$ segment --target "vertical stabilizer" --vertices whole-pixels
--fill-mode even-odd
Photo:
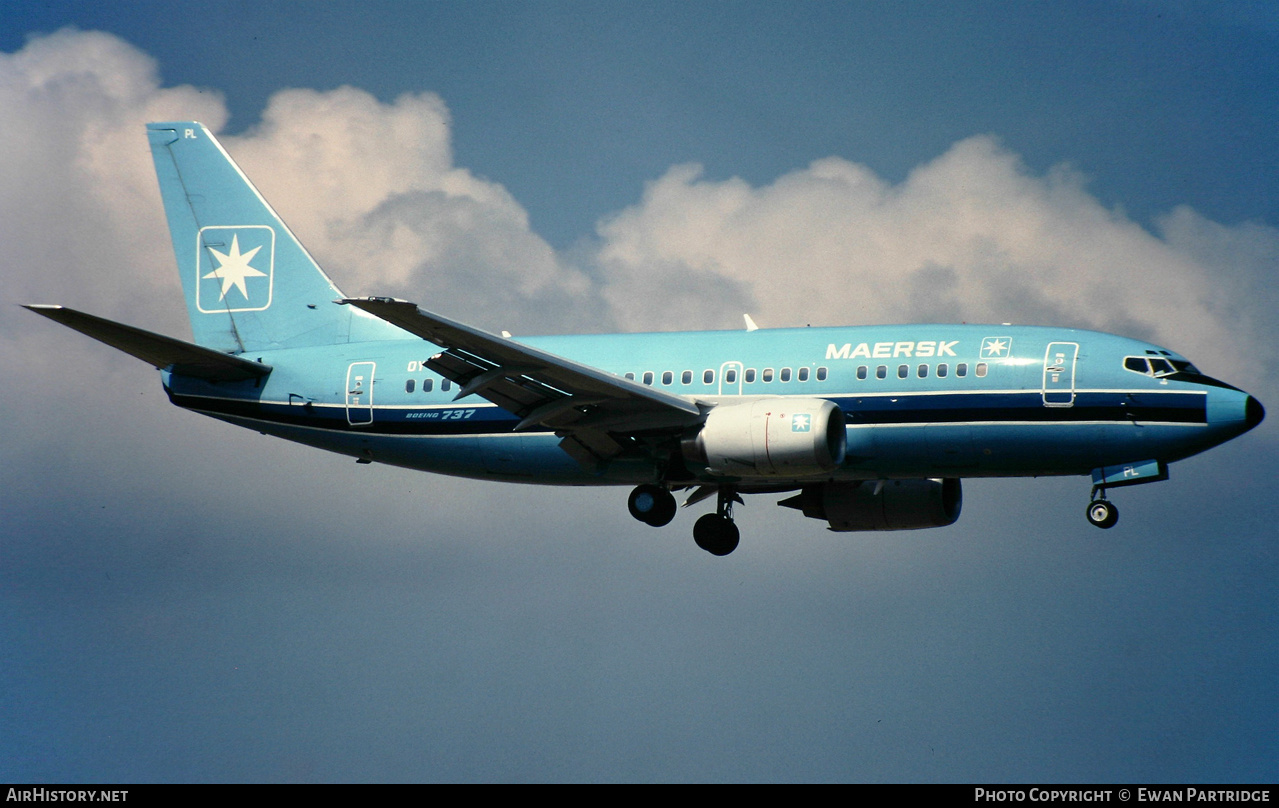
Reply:
[[[334,344],[362,340],[404,337],[403,333],[349,306],[334,305],[342,295],[214,137],[198,122],[148,123],[148,135],[196,343],[225,353]]]

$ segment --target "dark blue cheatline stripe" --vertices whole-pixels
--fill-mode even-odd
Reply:
[[[223,415],[288,426],[367,434],[417,436],[475,435],[484,434],[511,434],[519,419],[503,410],[489,406],[471,408],[463,406],[448,407],[447,411],[475,409],[475,416],[468,419],[406,418],[410,414],[431,411],[395,410],[374,410],[376,420],[371,424],[352,425],[347,421],[345,408],[339,405],[315,406],[275,404],[261,404],[255,401],[169,394],[174,405],[212,415]]]
[[[901,425],[931,423],[1010,423],[1146,422],[1206,424],[1206,395],[1199,393],[1078,393],[1071,407],[1045,407],[1040,390],[1008,393],[901,394],[895,395],[830,397],[843,410],[848,425]],[[375,409],[375,422],[352,427],[346,420],[346,409],[339,405],[307,407],[282,404],[261,404],[255,401],[169,394],[175,405],[214,415],[232,416],[283,425],[367,434],[419,436],[510,434],[519,419],[498,407],[487,406],[471,408],[460,406],[419,410]],[[474,416],[464,419],[413,417],[433,412],[440,413],[474,409]]]
[[[1117,422],[1152,422],[1198,424],[1206,423],[1206,396],[1200,393],[1146,393],[1086,392],[1077,394],[1071,406],[1045,406],[1040,390],[1013,393],[964,393],[931,395],[851,396],[831,399],[844,410],[846,421],[851,425],[891,425],[929,423],[977,423],[1012,422],[1035,423]]]

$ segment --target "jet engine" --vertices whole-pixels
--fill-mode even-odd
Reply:
[[[698,432],[682,442],[682,452],[689,462],[701,465],[714,473],[738,476],[808,476],[829,472],[839,467],[845,457],[846,437],[843,412],[830,401],[817,399],[768,398],[737,404],[716,406],[708,414],[705,422]]]
[[[904,530],[946,526],[954,523],[959,517],[962,505],[962,490],[960,479],[912,479],[857,482],[832,482],[804,487],[799,495],[780,501],[779,505],[800,510],[808,517],[827,520],[831,531]]]

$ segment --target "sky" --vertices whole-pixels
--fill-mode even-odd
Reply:
[[[366,465],[237,429],[169,406],[152,368],[21,310],[19,303],[60,303],[185,339],[190,335],[142,125],[151,120],[203,120],[347,294],[398,296],[483,328],[522,334],[738,328],[746,311],[763,327],[948,321],[1033,323],[1102,329],[1164,344],[1276,407],[1279,369],[1279,13],[1263,2],[852,2],[96,3],[10,2],[0,14],[0,361],[5,371],[0,476],[0,780],[15,782],[737,781],[938,782],[1274,782],[1279,775],[1279,609],[1275,419],[1229,444],[1172,466],[1170,481],[1115,492],[1121,523],[1104,533],[1084,521],[1088,479],[967,480],[962,519],[951,528],[903,533],[838,534],[758,496],[737,511],[743,543],[729,558],[711,558],[691,542],[692,513],[657,531],[628,517],[624,490],[504,486]]]

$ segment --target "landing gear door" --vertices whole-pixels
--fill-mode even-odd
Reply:
[[[354,426],[367,425],[373,422],[373,387],[375,362],[357,362],[349,365],[346,382],[346,409],[348,423]]]
[[[1072,407],[1075,399],[1075,370],[1079,347],[1078,343],[1064,342],[1051,342],[1047,347],[1044,360],[1042,395],[1044,405],[1050,407]]]

